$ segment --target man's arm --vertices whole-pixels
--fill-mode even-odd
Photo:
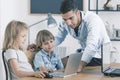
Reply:
[[[100,16],[94,15],[91,14],[91,16],[87,18],[90,18],[87,20],[86,21],[87,24],[86,25],[88,29],[88,33],[86,41],[86,46],[83,53],[80,65],[80,69],[83,69],[87,63],[89,63],[93,57],[97,54],[98,54],[100,58],[102,56],[98,53],[100,53],[100,48],[103,42],[110,40],[109,39],[109,38],[105,29],[105,26],[103,22],[99,17]]]
[[[61,22],[63,23],[59,23],[61,24],[59,25],[57,34],[55,36],[55,44],[56,46],[60,44],[64,41],[65,38],[68,33],[66,29],[65,30],[65,26],[66,26],[64,22]]]

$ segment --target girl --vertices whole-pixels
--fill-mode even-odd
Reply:
[[[7,60],[9,67],[12,77],[12,79],[18,78],[21,77],[30,77],[34,76],[35,77],[44,78],[45,75],[41,72],[34,72],[31,65],[29,64],[26,56],[24,52],[23,51],[25,43],[27,33],[27,29],[28,29],[26,24],[22,22],[18,21],[11,21],[7,26],[5,32],[5,36],[3,46],[3,50],[5,50],[6,51],[5,56],[5,57]]]
[[[60,57],[59,58],[53,50],[54,48],[54,37],[51,32],[50,32],[47,30],[42,30],[38,32],[36,40],[36,45],[38,53],[35,55],[34,62],[34,66],[36,71],[51,72],[58,70],[62,70],[61,71],[63,70],[63,65],[61,60]]]

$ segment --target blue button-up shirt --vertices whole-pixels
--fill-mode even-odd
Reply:
[[[78,40],[80,44],[84,51],[82,57],[82,61],[84,61],[88,63],[89,63],[92,58],[92,57],[101,58],[101,53],[100,48],[103,43],[111,42],[110,41],[110,40],[107,34],[104,23],[103,22],[99,16],[92,12],[86,11],[88,12],[85,12],[81,11],[82,19],[82,21],[80,25],[79,24],[78,33],[77,37],[76,34],[74,30],[75,29],[70,28],[72,27],[67,26],[65,22],[64,21],[60,23],[59,27],[58,28],[58,32],[56,36],[55,34],[55,39],[56,45],[58,45],[63,41],[64,41],[65,38],[68,33],[74,38]]]
[[[48,70],[53,71],[60,69],[64,68],[63,67],[63,65],[60,57],[53,52],[50,57],[50,55],[48,55],[47,51],[46,53],[43,49],[41,50],[37,53],[36,54],[34,59],[34,63],[35,71],[39,71],[39,67],[43,66],[44,67]]]

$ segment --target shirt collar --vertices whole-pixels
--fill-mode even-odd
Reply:
[[[49,56],[47,52],[45,50],[41,49],[43,57],[44,56]],[[51,53],[52,54],[50,55],[55,57],[56,55],[54,51]]]

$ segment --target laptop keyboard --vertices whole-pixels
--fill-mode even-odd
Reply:
[[[55,77],[60,77],[64,76],[64,73],[62,72],[54,72],[49,74],[53,75],[54,77],[57,76]]]
[[[111,68],[107,68],[109,69],[105,70],[105,72],[110,73],[114,71],[116,69]]]
[[[119,73],[120,75],[120,69],[115,69],[115,70],[111,72],[113,73]]]

